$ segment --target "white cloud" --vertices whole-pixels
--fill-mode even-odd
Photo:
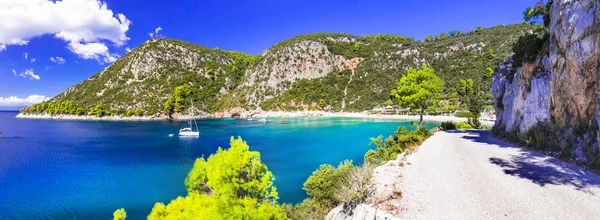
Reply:
[[[31,58],[30,61],[32,63],[36,61],[36,59],[35,58]]]
[[[128,47],[125,48],[126,52],[130,52],[132,50]]]
[[[56,56],[57,57],[51,57],[49,58],[51,62],[57,63],[59,65],[63,64],[67,61],[64,58]]]
[[[48,34],[63,40],[68,43],[70,49],[76,44],[82,45],[93,44],[97,47],[101,44],[107,50],[102,50],[101,53],[90,54],[90,50],[83,50],[84,53],[80,54],[81,50],[71,50],[85,59],[111,60],[113,56],[109,53],[104,41],[108,41],[117,46],[121,46],[130,39],[126,35],[131,23],[123,14],[115,14],[108,7],[107,3],[97,0],[64,0],[60,1],[40,0],[18,0],[14,1],[0,0],[0,36],[0,51],[6,49],[6,45],[25,45],[32,38]]]
[[[159,26],[159,27],[156,28],[153,34],[152,32],[150,33],[148,33],[150,37],[151,38],[158,37],[156,38],[161,37],[162,37],[164,36],[159,34],[159,33],[162,29],[163,28]]]
[[[101,63],[112,63],[118,59],[119,55],[114,53],[110,53],[109,49],[105,44],[96,42],[91,43],[87,43],[71,42],[68,47],[71,51],[77,54],[81,57],[85,59],[94,59]]]
[[[1,97],[0,98],[0,106],[27,106],[35,104],[48,100],[49,98],[45,96],[35,95],[31,95],[25,98],[20,98],[15,96],[5,97],[7,98]]]
[[[27,60],[28,58],[28,53],[23,53],[24,58]]]
[[[29,78],[31,80],[40,80],[40,76],[35,74],[33,71],[33,69],[27,69],[22,72],[17,74],[17,72],[13,69],[12,71],[15,76],[17,76],[17,75],[25,78]]]

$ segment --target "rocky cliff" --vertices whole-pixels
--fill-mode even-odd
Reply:
[[[510,59],[500,63],[492,88],[497,118],[494,130],[496,134],[506,137],[541,150],[548,150],[565,159],[594,166],[600,166],[599,148],[600,144],[599,126],[600,120],[600,89],[598,80],[600,75],[600,3],[596,0],[554,0],[550,9],[549,37],[541,52],[533,62],[523,63],[520,67]]]

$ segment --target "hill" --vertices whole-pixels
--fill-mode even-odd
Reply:
[[[333,111],[361,111],[383,105],[389,99],[389,93],[395,83],[409,68],[428,64],[433,66],[446,83],[445,90],[446,98],[459,102],[455,97],[458,80],[470,78],[476,82],[485,85],[486,91],[491,91],[491,75],[486,72],[486,68],[495,66],[511,54],[511,47],[518,37],[532,29],[531,25],[517,24],[476,30],[463,34],[456,31],[438,36],[423,42],[415,42],[412,38],[395,35],[381,35],[357,36],[347,34],[321,33],[301,35],[278,43],[257,56],[205,47],[173,39],[151,39],[130,52],[105,69],[46,102],[23,109],[24,113],[119,115],[132,115],[137,109],[140,114],[159,116],[174,113],[187,114],[189,103],[194,102],[195,110],[210,113],[229,110],[237,106],[247,110],[297,110],[321,108]],[[492,103],[491,92],[488,103]]]

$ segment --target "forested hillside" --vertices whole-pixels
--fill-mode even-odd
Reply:
[[[478,28],[468,33],[452,32],[427,37],[424,41],[415,41],[411,38],[395,35],[381,35],[357,36],[345,34],[323,33],[301,35],[278,43],[257,56],[208,48],[190,43],[171,39],[151,39],[127,54],[107,68],[46,102],[22,110],[23,113],[120,115],[132,115],[136,113],[153,116],[178,114],[188,114],[188,109],[192,100],[196,111],[211,113],[228,110],[234,107],[241,107],[247,110],[286,110],[321,109],[335,111],[361,111],[392,103],[396,100],[389,97],[395,83],[410,67],[433,66],[436,72],[445,82],[444,93],[449,104],[439,108],[454,109],[459,102],[457,86],[460,80],[471,79],[485,91],[487,103],[492,103],[491,90],[493,67],[512,54],[511,47],[520,36],[534,28],[529,24],[518,24],[488,28]]]

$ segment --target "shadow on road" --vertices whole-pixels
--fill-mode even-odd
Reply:
[[[493,157],[489,158],[489,162],[502,168],[505,174],[529,180],[538,185],[543,187],[549,184],[554,185],[566,185],[573,186],[575,189],[594,194],[590,191],[585,189],[592,187],[600,187],[600,177],[581,167],[571,164],[563,162],[554,157],[548,156],[530,149],[518,147],[493,137],[489,131],[471,130],[464,130],[460,131],[446,131],[449,133],[466,133],[462,138],[474,142],[495,145],[502,148],[513,148],[518,149],[519,154],[515,155],[510,155],[508,159],[497,157]]]

